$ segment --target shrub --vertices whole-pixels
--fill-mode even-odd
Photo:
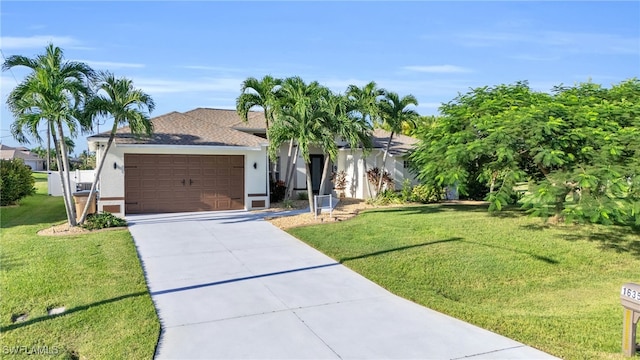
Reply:
[[[101,213],[93,214],[88,215],[83,227],[89,230],[93,230],[114,227],[120,227],[128,225],[125,220],[117,217],[110,213],[106,212]]]
[[[299,193],[298,194],[298,200],[307,200],[309,199],[308,194],[307,192],[301,192]]]
[[[382,174],[382,179],[383,189],[394,190],[395,185],[393,179],[388,171],[384,170]],[[377,186],[379,182],[380,178],[380,169],[377,167],[368,170],[367,175],[368,181],[375,186]]]
[[[14,159],[12,160],[0,160],[0,205],[4,206],[7,205],[15,204],[24,197],[35,194],[35,179],[33,178],[31,168],[25,164],[21,159]]]
[[[340,172],[334,173],[332,175],[331,180],[334,184],[334,188],[337,190],[343,190],[346,188],[347,182],[347,175],[345,171],[343,170],[338,171]]]
[[[286,199],[282,201],[282,207],[286,208],[284,209],[289,209],[293,208],[293,201],[290,199]]]
[[[412,196],[412,190],[411,181],[408,179],[404,179],[403,184],[402,182],[402,187],[400,195],[400,199],[405,202],[408,202],[413,201]]]
[[[407,202],[401,198],[401,194],[392,190],[383,190],[380,195],[374,198],[367,200],[367,203],[373,205],[379,205],[400,204]]]
[[[422,185],[417,185],[412,189],[411,194],[411,200],[415,202],[426,203],[436,202],[442,199],[442,191],[429,185],[421,184]]]

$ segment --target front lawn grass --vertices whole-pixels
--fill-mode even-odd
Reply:
[[[46,196],[46,174],[35,174],[37,194],[23,199],[18,207],[3,207],[0,211],[2,234],[0,241],[0,291],[2,298],[0,305],[0,350],[3,356],[45,353],[46,357],[66,359],[140,359],[153,357],[160,327],[145,281],[132,239],[127,230],[106,231],[74,236],[40,236],[35,234],[40,230],[65,221],[66,217],[62,198]],[[47,310],[63,306],[67,309],[62,315],[49,316]],[[27,314],[26,321],[14,322],[17,316]]]
[[[444,205],[428,205],[368,211],[348,221],[323,225],[289,229],[290,233],[396,294],[428,307],[498,333],[565,359],[621,359],[622,309],[619,298],[620,287],[626,282],[640,282],[640,234],[628,228],[584,225],[567,225],[547,226],[539,219],[528,217],[518,210],[505,211],[493,216],[482,206]]]

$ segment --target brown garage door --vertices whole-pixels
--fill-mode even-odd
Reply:
[[[134,154],[125,154],[125,213],[154,213],[244,209],[244,156],[210,155]]]

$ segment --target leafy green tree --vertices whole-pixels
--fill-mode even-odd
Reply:
[[[281,88],[282,96],[274,114],[276,119],[273,125],[269,130],[269,153],[272,158],[276,156],[280,146],[283,142],[294,139],[298,145],[297,149],[306,163],[306,179],[310,210],[313,213],[313,192],[311,179],[310,158],[309,149],[310,145],[322,146],[328,142],[327,124],[331,115],[328,111],[327,104],[331,95],[330,91],[315,81],[307,84],[299,77],[292,77],[284,80]]]
[[[526,82],[473,89],[441,107],[443,117],[427,132],[421,133],[421,140],[411,158],[422,181],[438,186],[458,184],[461,192],[466,192],[470,177],[475,176],[490,188],[486,198],[490,202],[490,210],[497,210],[521,196],[521,204],[533,215],[571,221],[602,223],[640,224],[640,87],[640,80],[631,79],[607,89],[592,83],[555,87],[550,94],[532,91]],[[516,184],[527,181],[530,189],[523,195],[518,193]],[[470,168],[479,169],[475,175]]]
[[[0,160],[0,205],[3,206],[15,204],[24,197],[35,194],[35,180],[33,177],[31,168],[25,164],[21,159],[14,159],[10,160]]]
[[[71,194],[69,170],[69,161],[67,147],[65,140],[65,127],[69,132],[71,137],[76,137],[78,125],[84,128],[86,124],[77,122],[83,103],[90,93],[87,80],[93,78],[94,72],[90,67],[83,63],[64,60],[63,53],[61,49],[50,44],[46,48],[45,53],[32,58],[18,55],[10,56],[3,64],[3,71],[18,66],[28,67],[32,72],[12,90],[7,99],[8,106],[16,119],[11,126],[12,136],[21,143],[29,143],[28,137],[34,137],[38,142],[42,141],[37,129],[40,122],[44,120],[53,137],[56,148],[56,159],[61,178],[66,211],[69,224],[75,227],[75,210]]]
[[[392,141],[394,134],[401,133],[403,128],[403,123],[412,123],[419,114],[414,110],[408,107],[418,105],[417,99],[412,95],[408,95],[400,98],[398,94],[393,92],[385,92],[380,103],[380,117],[383,125],[391,132],[384,151],[381,168],[385,169],[386,160]],[[384,177],[380,175],[376,194],[381,194],[382,186]]]
[[[106,147],[101,155],[89,196],[78,223],[82,224],[86,219],[89,207],[93,197],[105,162],[106,156],[112,145],[119,126],[128,126],[132,134],[136,136],[148,136],[152,134],[153,128],[148,115],[156,107],[152,97],[141,90],[134,88],[132,80],[124,78],[117,78],[109,72],[100,72],[97,83],[98,92],[87,101],[85,108],[85,122],[91,124],[95,116],[112,117],[114,121]]]
[[[269,129],[274,121],[274,111],[277,104],[277,93],[282,83],[281,79],[275,78],[269,75],[265,75],[261,80],[251,77],[247,78],[241,85],[241,94],[236,100],[236,108],[239,115],[245,122],[248,121],[248,115],[250,110],[255,107],[261,107],[264,112],[266,124],[267,140],[269,140]],[[274,172],[270,171],[271,182],[275,183]],[[270,167],[273,171],[274,167],[272,163]]]
[[[96,154],[95,152],[91,152],[87,150],[83,150],[79,157],[80,164],[78,168],[80,170],[90,170],[95,169],[96,165]]]

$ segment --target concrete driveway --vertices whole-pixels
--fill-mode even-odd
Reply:
[[[396,296],[263,220],[261,214],[238,211],[127,216],[145,273],[150,291],[162,324],[162,331],[156,354],[157,359],[456,359],[468,357],[480,359],[546,359],[554,357],[517,342],[426,308]]]

